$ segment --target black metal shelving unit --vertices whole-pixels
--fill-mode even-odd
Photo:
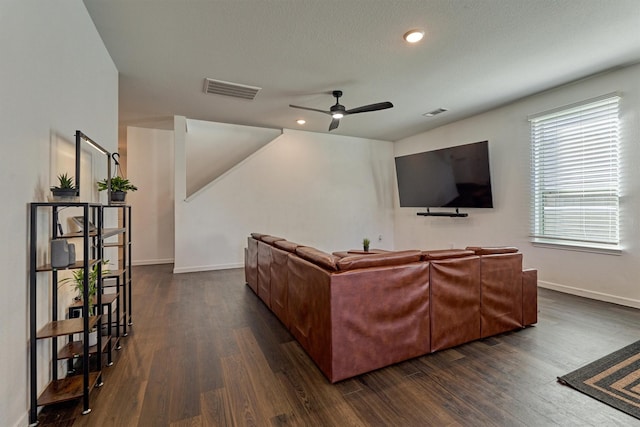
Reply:
[[[83,398],[83,415],[91,412],[89,396],[93,387],[102,385],[103,352],[107,352],[108,366],[112,363],[111,350],[120,348],[119,339],[127,334],[127,326],[132,325],[131,302],[131,207],[127,205],[107,205],[79,202],[39,202],[30,204],[30,286],[29,290],[30,320],[30,401],[29,424],[37,423],[37,407],[75,399]],[[59,319],[58,288],[58,271],[84,268],[84,293],[82,301],[68,306],[68,318]],[[46,260],[49,256],[50,240],[60,238],[73,239],[81,243],[82,260],[63,268],[54,268]],[[59,211],[68,208],[81,209],[84,224],[96,224],[95,230],[86,225],[81,232],[63,234],[59,225]],[[38,388],[38,342],[49,339],[51,345],[50,380],[42,393]],[[44,325],[38,328],[39,303],[38,294],[44,290],[40,282],[46,282],[44,275],[48,275],[51,296],[47,304],[48,317]],[[102,264],[105,247],[119,247],[118,270],[103,273]],[[120,208],[118,228],[104,228],[104,212],[110,208]],[[98,272],[97,290],[95,300],[89,302],[89,288],[88,283],[90,271],[97,265]],[[114,292],[103,294],[104,279],[116,279],[118,286]],[[57,363],[65,359],[69,361],[67,375],[61,379]],[[97,346],[89,346],[89,333],[92,328],[98,329]],[[82,372],[73,372],[72,361],[82,357]],[[100,308],[95,316],[89,316],[89,304]],[[50,223],[47,228],[41,215],[44,211],[50,215]],[[68,337],[68,342],[59,348],[58,337]],[[74,334],[82,334],[82,341],[73,341]],[[108,333],[104,336],[102,326],[105,320]],[[116,319],[112,318],[113,304],[116,304]],[[89,363],[89,355],[96,358],[96,364]],[[45,237],[47,250],[43,250]],[[72,312],[80,317],[72,317]]]

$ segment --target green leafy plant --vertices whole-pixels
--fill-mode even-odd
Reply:
[[[65,283],[72,282],[77,293],[76,300],[83,300],[84,294],[84,268],[74,270],[72,276],[60,280],[60,283]],[[94,264],[90,270],[88,280],[88,291],[89,301],[92,301],[95,296],[97,291],[98,271],[98,263]],[[92,315],[94,310],[93,304],[89,303],[89,314]],[[102,269],[102,275],[109,273],[109,269]],[[103,266],[107,265],[109,261],[107,260],[101,262]]]
[[[363,240],[363,249],[366,251],[370,250],[369,249],[370,241],[369,239],[365,237]]]
[[[50,190],[75,190],[74,180],[73,176],[69,177],[67,173],[62,174],[58,175],[58,185],[50,188],[52,189]]]
[[[110,182],[111,192],[121,192],[136,191],[139,189],[128,180],[128,179],[117,176],[111,178]],[[104,191],[108,189],[109,184],[107,179],[97,182],[99,192],[100,191]]]

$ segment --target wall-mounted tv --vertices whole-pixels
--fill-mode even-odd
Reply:
[[[488,141],[473,143],[408,155],[395,158],[397,180],[400,203],[400,207],[412,207],[493,208],[489,160]]]

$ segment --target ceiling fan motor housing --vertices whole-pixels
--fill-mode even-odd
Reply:
[[[343,105],[339,104],[336,104],[330,107],[330,111],[331,113],[340,112],[344,113],[345,112],[345,108]]]

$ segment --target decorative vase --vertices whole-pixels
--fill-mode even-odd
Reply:
[[[89,337],[88,342],[90,347],[93,346],[97,345],[97,330],[93,330],[89,332]]]

